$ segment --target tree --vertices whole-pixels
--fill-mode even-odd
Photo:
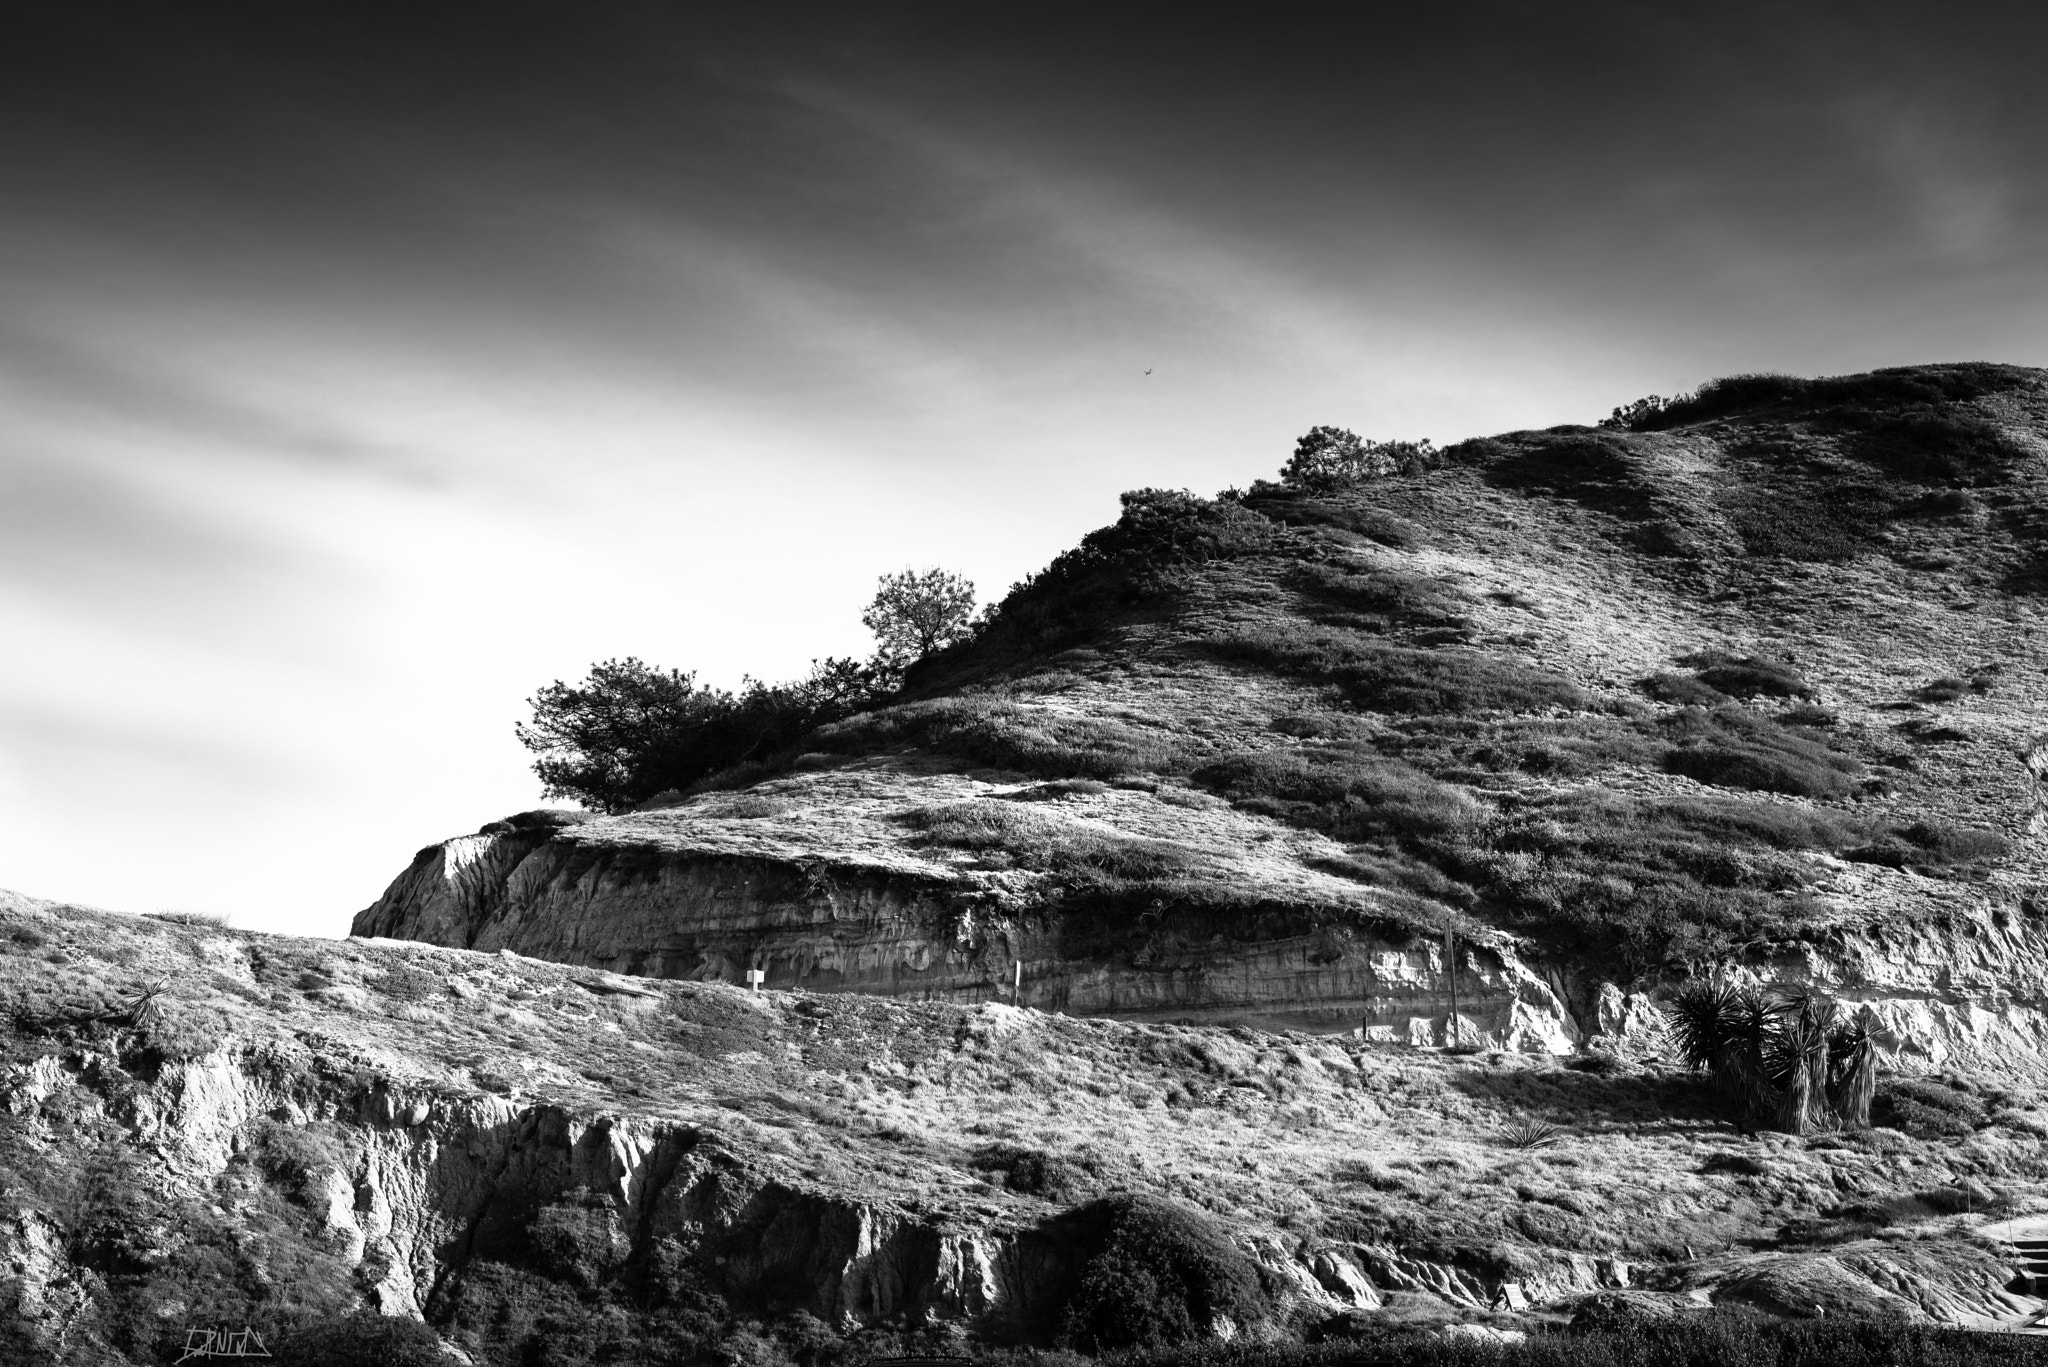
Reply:
[[[1398,473],[1417,473],[1437,463],[1438,455],[1430,440],[1381,442],[1360,439],[1354,432],[1331,426],[1317,426],[1298,439],[1295,451],[1281,472],[1282,482],[1311,493],[1326,494],[1375,478]]]
[[[633,657],[599,662],[581,685],[553,682],[529,700],[534,719],[514,727],[520,742],[539,757],[533,766],[549,797],[569,798],[595,810],[625,811],[665,791],[685,789],[719,771],[785,750],[815,727],[850,714],[876,695],[878,680],[873,668],[845,658],[814,661],[810,674],[795,683],[774,685],[747,678],[738,694],[696,686],[693,673],[654,668]]]
[[[972,634],[975,593],[973,584],[963,577],[936,567],[922,572],[910,571],[880,576],[875,596],[861,618],[878,639],[875,663],[878,672],[898,677],[914,661]]]

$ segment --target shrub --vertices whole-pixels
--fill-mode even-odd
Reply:
[[[1442,832],[1475,819],[1479,810],[1468,796],[1401,761],[1343,747],[1306,747],[1297,751],[1258,751],[1232,756],[1196,770],[1191,778],[1197,783],[1241,803],[1264,797],[1311,806],[1314,810],[1296,813],[1298,821],[1345,840],[1362,840],[1374,836]]]
[[[1073,1245],[1080,1270],[1061,1310],[1061,1343],[1087,1353],[1189,1342],[1206,1337],[1217,1317],[1227,1317],[1241,1327],[1265,1320],[1272,1305],[1254,1266],[1205,1215],[1177,1203],[1146,1196],[1127,1195],[1104,1198],[1077,1209],[1061,1222],[1062,1241]]]
[[[1944,676],[1935,679],[1920,688],[1917,695],[1921,701],[1935,703],[1954,701],[1971,689],[1969,681],[1951,676]]]
[[[1753,698],[1759,695],[1802,698],[1810,696],[1812,689],[1807,680],[1788,662],[1768,656],[1755,655],[1738,657],[1712,651],[1702,651],[1683,658],[1680,663],[1697,670],[1698,680],[1723,693],[1740,698]]]
[[[1967,1137],[1988,1121],[1988,1112],[1982,1100],[1973,1094],[1933,1078],[1892,1078],[1879,1083],[1871,1109],[1872,1123],[1900,1131],[1922,1140],[1940,1140]]]
[[[1508,805],[1480,843],[1458,833],[1412,840],[1413,848],[1447,874],[1473,887],[1509,922],[1555,947],[1626,976],[1722,959],[1745,943],[1795,938],[1808,932],[1818,908],[1798,892],[1813,875],[1807,867],[1780,854],[1759,830],[1789,841],[1797,828],[1769,810],[1747,819],[1674,805],[1640,803],[1597,786],[1523,798]]]
[[[1954,827],[1923,820],[1886,832],[1870,843],[1845,851],[1843,857],[1854,861],[1907,869],[1933,876],[1951,873],[1973,874],[1983,866],[2002,859],[2011,852],[2009,841],[1999,833],[1979,828]]]
[[[1585,694],[1565,679],[1500,657],[1462,649],[1421,649],[1392,645],[1337,628],[1312,629],[1277,624],[1209,638],[1200,644],[1211,654],[1227,661],[1246,663],[1294,677],[1335,684],[1352,705],[1376,711],[1430,715],[1451,712],[1532,711],[1585,705]]]
[[[2025,453],[1996,425],[1972,414],[1952,412],[1926,406],[1914,406],[1898,412],[1872,412],[1856,409],[1837,410],[1837,417],[1856,434],[1849,447],[1856,457],[1897,478],[1923,484],[1966,484],[1997,476]]]
[[[366,1311],[299,1328],[265,1345],[275,1359],[301,1367],[437,1367],[445,1361],[439,1337],[424,1322]]]
[[[1002,1184],[1006,1189],[1059,1202],[1069,1201],[1088,1184],[1088,1173],[1078,1164],[1040,1149],[1009,1144],[994,1144],[985,1147],[971,1158],[968,1165],[972,1170],[1000,1174]]]
[[[1603,433],[1575,432],[1563,434],[1526,434],[1518,451],[1486,468],[1486,479],[1500,487],[1548,493],[1571,500],[1593,510],[1637,521],[1655,516],[1655,492],[1638,471],[1638,458],[1626,439]]]
[[[1325,564],[1304,565],[1294,578],[1295,587],[1315,606],[1342,610],[1344,624],[1382,631],[1401,626],[1465,628],[1464,597],[1455,586],[1444,580],[1396,570],[1357,571]]]
[[[1362,439],[1345,429],[1319,425],[1297,440],[1296,449],[1280,473],[1283,484],[1318,494],[1327,494],[1373,478],[1425,470],[1439,462],[1438,454],[1428,440],[1380,442]]]
[[[1705,783],[1811,797],[1839,797],[1847,794],[1862,771],[1860,763],[1817,740],[1804,739],[1767,720],[1729,705],[1711,710],[1687,707],[1667,722],[1667,729],[1679,744],[1665,755],[1665,768]]]
[[[1648,696],[1660,702],[1692,706],[1711,706],[1727,701],[1728,695],[1702,680],[1693,676],[1667,672],[1661,672],[1644,678],[1639,685]]]
[[[1413,522],[1373,505],[1356,493],[1336,492],[1322,497],[1279,486],[1268,486],[1262,491],[1242,498],[1243,506],[1275,521],[1290,526],[1334,528],[1394,549],[1411,549],[1422,543],[1424,533]]]
[[[811,674],[796,683],[771,686],[749,679],[738,694],[696,687],[692,673],[657,669],[629,656],[596,664],[583,684],[552,683],[530,698],[533,720],[514,727],[520,742],[539,757],[533,766],[549,797],[566,798],[606,812],[624,811],[670,789],[687,789],[716,773],[790,747],[814,727],[846,715],[872,700],[877,683],[871,670],[850,660],[815,661]]]

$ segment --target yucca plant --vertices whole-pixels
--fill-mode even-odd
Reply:
[[[170,980],[167,976],[125,1000],[118,1015],[132,1028],[145,1031],[154,1028],[163,1020],[163,1009],[158,999],[166,989]]]
[[[1708,1072],[1727,1092],[1744,1125],[1767,1124],[1795,1135],[1842,1126],[1867,1128],[1881,1031],[1868,1007],[1846,1023],[1834,998],[1809,987],[1738,988],[1723,984],[1693,984],[1679,990],[1665,1008],[1669,1035],[1685,1065]]]
[[[1848,1021],[1835,1029],[1830,1035],[1828,1053],[1828,1099],[1844,1125],[1850,1128],[1868,1128],[1875,1089],[1877,1054],[1885,1034],[1871,1006],[1865,1005]]]
[[[1524,1115],[1519,1116],[1504,1126],[1503,1139],[1510,1147],[1520,1150],[1532,1150],[1548,1146],[1563,1136],[1558,1126],[1550,1122]]]

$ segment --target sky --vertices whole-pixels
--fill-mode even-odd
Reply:
[[[1597,418],[1618,404],[1738,371],[1833,373],[1943,359],[2048,364],[2048,98],[2009,6],[1468,3],[1368,7],[1339,29],[1315,7],[1266,7],[1167,23],[1158,7],[441,3],[107,5],[74,0],[0,23],[0,888],[120,909],[221,912],[250,929],[338,936],[422,845],[543,802],[513,730],[535,688],[630,654],[725,687],[871,648],[858,616],[883,572],[943,565],[993,596],[1114,515],[1121,489],[1216,490],[1271,476],[1311,425],[1439,442]]]

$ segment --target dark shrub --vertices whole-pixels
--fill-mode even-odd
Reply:
[[[1267,796],[1317,807],[1310,823],[1341,839],[1357,840],[1380,834],[1405,834],[1443,831],[1473,819],[1477,808],[1460,789],[1440,782],[1401,761],[1342,747],[1306,747],[1298,751],[1259,751],[1233,756],[1195,771],[1194,781],[1236,801]]]
[[[1243,506],[1277,522],[1293,526],[1327,526],[1358,535],[1383,546],[1408,550],[1422,543],[1421,529],[1406,519],[1375,506],[1363,495],[1342,493],[1321,497],[1277,487],[1242,498]]]
[[[1953,701],[1963,696],[1970,688],[1969,681],[1951,676],[1945,676],[1935,679],[1920,688],[1917,695],[1921,701],[1935,703]]]
[[[1694,676],[1667,672],[1661,672],[1644,678],[1639,685],[1646,694],[1657,701],[1679,705],[1712,706],[1728,700],[1728,694]]]
[[[1729,1153],[1716,1153],[1708,1156],[1702,1163],[1700,1170],[1703,1174],[1726,1174],[1740,1176],[1765,1176],[1771,1172],[1771,1168],[1763,1162],[1749,1155]]]
[[[1926,875],[1961,874],[1974,877],[1983,866],[2001,860],[2011,851],[2009,841],[1997,832],[1978,828],[1952,827],[1929,821],[1922,821],[1886,832],[1870,843],[1843,852],[1846,859],[1897,868],[1909,868]]]
[[[1872,1124],[1901,1131],[1918,1139],[1931,1140],[1966,1137],[1988,1121],[1988,1112],[1982,1100],[1968,1092],[1933,1078],[1893,1078],[1881,1079],[1872,1104]]]
[[[1000,1174],[1003,1187],[1013,1191],[1062,1202],[1071,1200],[1089,1184],[1089,1174],[1074,1162],[1039,1149],[1009,1144],[993,1144],[981,1149],[968,1163],[973,1170]]]
[[[1059,1222],[1059,1235],[1074,1246],[1081,1268],[1062,1311],[1060,1339],[1082,1353],[1170,1345],[1205,1338],[1217,1316],[1225,1316],[1241,1327],[1267,1319],[1272,1306],[1254,1265],[1204,1213],[1155,1197],[1127,1195],[1104,1198],[1079,1208]]]
[[[1833,710],[1812,704],[1798,704],[1778,714],[1777,721],[1783,726],[1817,729],[1831,728],[1837,725],[1839,718]]]
[[[1256,628],[1207,640],[1204,647],[1220,659],[1245,663],[1291,676],[1335,684],[1352,705],[1376,711],[1423,714],[1483,711],[1533,711],[1585,705],[1585,696],[1576,686],[1559,677],[1499,657],[1462,649],[1420,649],[1397,646],[1338,629],[1303,629],[1289,625]]]
[[[1975,415],[1916,406],[1900,412],[1871,413],[1859,410],[1838,410],[1838,417],[1856,433],[1849,446],[1855,456],[1894,477],[1922,484],[1968,484],[1998,476],[2025,453],[1997,425]]]
[[[298,1329],[265,1346],[277,1361],[299,1367],[436,1367],[445,1362],[438,1335],[421,1321],[366,1312],[359,1313]]]
[[[1336,609],[1345,614],[1344,623],[1384,631],[1398,626],[1465,627],[1464,595],[1448,581],[1396,570],[1357,571],[1324,564],[1304,565],[1295,578],[1295,585],[1313,605],[1324,610]]]
[[[1723,693],[1740,698],[1750,698],[1761,695],[1804,698],[1812,693],[1811,685],[1790,663],[1767,656],[1733,656],[1708,650],[1685,657],[1679,662],[1697,670],[1699,680]]]
[[[1838,797],[1848,794],[1862,771],[1860,763],[1817,740],[1806,739],[1731,705],[1711,710],[1685,708],[1666,725],[1678,745],[1665,756],[1666,769],[1711,784],[1812,797]]]
[[[1563,435],[1532,434],[1522,437],[1523,446],[1517,452],[1487,467],[1486,478],[1499,487],[1557,495],[1594,510],[1638,521],[1654,515],[1654,490],[1645,481],[1628,438],[1601,433],[1583,432]]]

